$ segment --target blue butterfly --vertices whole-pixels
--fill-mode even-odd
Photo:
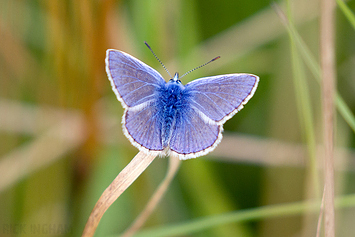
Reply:
[[[166,155],[170,152],[174,153],[181,159],[188,159],[204,155],[214,150],[222,138],[223,124],[241,109],[255,93],[260,77],[250,74],[228,74],[201,78],[188,83],[184,86],[179,79],[179,73],[175,74],[167,83],[157,71],[129,54],[118,50],[110,49],[106,53],[106,70],[114,92],[125,110],[122,120],[123,132],[133,145],[143,152]]]

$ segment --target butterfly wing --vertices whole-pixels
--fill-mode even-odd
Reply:
[[[222,125],[214,124],[210,124],[206,123],[196,111],[190,107],[185,107],[187,108],[177,114],[175,126],[170,142],[169,146],[171,151],[177,155],[181,159],[186,159],[193,158],[207,154],[215,148],[222,138],[222,133],[221,133],[223,129]]]
[[[112,88],[125,110],[122,121],[123,130],[125,135],[131,142],[135,146],[140,150],[147,151],[159,151],[163,150],[161,139],[161,124],[157,116],[157,109],[156,105],[159,98],[158,90],[166,84],[161,75],[154,69],[130,55],[121,51],[109,49],[106,55],[106,69]]]
[[[161,75],[154,69],[139,60],[128,54],[118,50],[109,49],[106,53],[106,70],[114,92],[124,108],[139,106],[143,107],[147,104],[157,99],[155,93],[157,89],[165,84],[165,82]]]
[[[178,155],[182,159],[194,158],[209,153],[218,145],[222,138],[223,124],[242,108],[253,95],[257,87],[259,79],[257,76],[249,74],[231,74],[202,78],[188,83],[185,87],[185,96],[186,104],[185,109],[181,112],[177,118],[175,128],[170,143],[170,149]]]
[[[229,74],[217,76],[207,77],[192,81],[184,87],[191,96],[191,105],[207,123],[212,123],[223,124],[242,108],[249,100],[253,96],[259,81],[259,77],[251,74]]]
[[[133,110],[129,109],[125,111],[122,122],[123,124],[123,129],[124,133],[134,146],[135,146],[140,150],[142,150],[146,152],[151,151],[161,151],[164,149],[162,144],[161,135],[161,123],[159,118],[159,114],[156,107],[154,103],[152,103],[140,110]]]

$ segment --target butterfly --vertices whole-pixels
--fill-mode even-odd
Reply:
[[[106,71],[114,92],[124,108],[124,114],[122,120],[123,132],[133,145],[143,152],[165,155],[172,153],[184,160],[204,155],[214,150],[222,138],[223,124],[241,109],[255,93],[259,80],[258,76],[244,73],[213,76],[197,79],[184,85],[180,81],[178,72],[167,83],[156,70],[134,57],[124,52],[112,49],[108,49],[106,53]],[[151,48],[146,44],[158,60]]]

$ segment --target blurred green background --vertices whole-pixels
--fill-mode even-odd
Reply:
[[[105,0],[97,1],[77,0],[73,1],[53,0],[0,0],[0,236],[80,236],[91,211],[103,191],[138,151],[123,135],[121,127],[122,108],[112,91],[106,75],[104,62],[106,49],[113,48],[127,52],[155,68],[168,80],[167,74],[144,44],[146,40],[172,73],[178,70],[181,74],[217,56],[222,56],[219,60],[182,78],[183,83],[204,76],[242,72],[257,74],[260,78],[259,88],[246,107],[225,124],[225,136],[218,148],[207,156],[182,162],[179,172],[156,210],[144,227],[153,230],[179,223],[191,223],[195,220],[213,216],[223,217],[227,213],[267,206],[319,200],[322,195],[322,169],[323,161],[321,153],[322,135],[322,121],[320,91],[316,70],[311,66],[319,64],[319,2],[304,0],[286,2],[278,1],[278,5],[287,15],[303,41],[299,42],[293,35],[290,39],[287,29],[271,5],[272,1],[196,0],[129,0],[123,1]],[[305,209],[299,213],[288,212],[262,215],[243,221],[221,221],[221,225],[209,226],[192,233],[187,231],[183,236],[315,236],[318,212]],[[96,236],[119,236],[142,210],[167,172],[168,158],[157,158],[127,191],[110,207],[101,220]],[[336,47],[338,91],[351,111],[355,113],[355,29],[338,7],[336,13]],[[336,121],[335,181],[337,197],[345,197],[355,192],[354,132],[337,112]],[[354,236],[355,204],[337,210],[337,236]],[[355,4],[353,0],[346,3],[354,13]],[[306,53],[300,49],[307,47]]]

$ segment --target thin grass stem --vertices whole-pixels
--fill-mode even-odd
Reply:
[[[140,214],[132,224],[121,236],[122,237],[129,237],[134,235],[144,224],[155,209],[167,190],[171,182],[175,176],[177,172],[181,162],[176,156],[170,156],[169,168],[167,173],[165,177],[155,192],[150,199],[145,208],[144,208]]]
[[[320,52],[321,58],[322,80],[321,86],[322,88],[323,113],[324,145],[324,164],[325,168],[324,177],[325,193],[324,201],[325,237],[335,237],[335,219],[334,196],[334,102],[335,92],[336,74],[335,65],[334,42],[334,16],[335,2],[331,0],[323,0],[321,3],[320,32]]]

